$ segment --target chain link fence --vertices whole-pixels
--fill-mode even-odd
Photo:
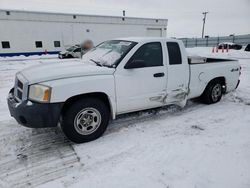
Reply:
[[[198,38],[180,38],[180,40],[182,40],[185,46],[186,47],[190,48],[191,47],[211,47],[216,46],[220,43],[226,42],[230,42],[238,44],[245,46],[250,43],[250,34],[246,34],[248,35],[239,35],[221,36],[216,37]]]

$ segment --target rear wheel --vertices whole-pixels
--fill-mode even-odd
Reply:
[[[77,143],[81,143],[91,141],[96,139],[100,137],[105,131],[107,127],[109,121],[110,115],[109,109],[105,103],[101,100],[93,98],[86,98],[77,101],[72,104],[67,110],[64,114],[62,120],[62,129],[65,135],[72,141]]]
[[[221,80],[215,80],[211,82],[210,82],[206,88],[202,96],[202,98],[203,102],[207,104],[211,104],[216,103],[220,101],[222,97],[222,85],[220,81]]]

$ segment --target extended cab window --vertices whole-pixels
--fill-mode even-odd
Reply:
[[[182,60],[181,53],[179,46],[179,44],[175,42],[167,42],[167,46],[169,58],[169,64],[171,65],[182,64]]]
[[[159,66],[163,66],[162,48],[161,43],[159,42],[151,42],[153,43],[148,43],[141,46],[135,53],[132,57],[129,62],[134,61],[143,62],[143,66],[138,67],[138,68],[149,67]]]

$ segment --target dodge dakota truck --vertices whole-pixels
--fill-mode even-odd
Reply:
[[[188,57],[184,46],[182,42],[176,39],[158,38],[124,38],[105,41],[84,55],[79,61],[75,62],[54,63],[27,68],[17,73],[15,80],[14,88],[10,90],[8,97],[8,105],[10,113],[18,122],[24,126],[34,128],[53,127],[60,125],[65,135],[72,141],[78,143],[87,142],[96,139],[102,135],[106,129],[110,120],[115,119],[117,115],[174,104],[183,107],[189,99],[200,97],[204,103],[209,104],[217,103],[221,98],[223,94],[236,89],[239,83],[239,78],[241,70],[238,61],[229,59],[194,57]]]

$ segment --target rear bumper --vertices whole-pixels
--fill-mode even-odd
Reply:
[[[20,102],[17,102],[13,94],[13,89],[12,89],[9,94],[7,101],[8,101],[8,105],[11,116],[15,118],[18,123],[24,126],[32,128],[54,127],[58,124],[63,103],[38,103],[32,102],[28,100]]]

